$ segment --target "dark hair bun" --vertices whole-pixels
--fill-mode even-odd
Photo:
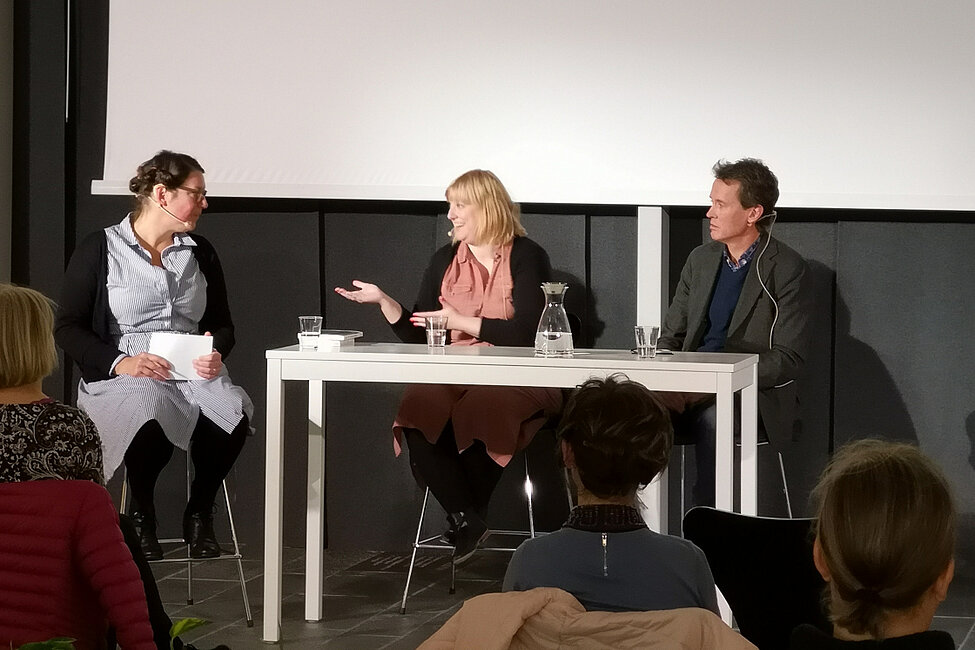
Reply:
[[[155,185],[162,184],[168,189],[175,189],[184,183],[189,176],[195,172],[204,173],[202,166],[191,156],[166,150],[162,150],[150,159],[139,165],[134,176],[129,180],[129,190],[138,196],[148,196]]]

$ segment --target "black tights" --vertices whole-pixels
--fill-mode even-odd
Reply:
[[[483,517],[486,513],[490,497],[502,474],[503,468],[490,457],[483,442],[476,440],[470,447],[459,453],[451,424],[449,422],[435,444],[430,444],[419,430],[404,428],[403,432],[409,449],[410,461],[416,475],[424,481],[446,512],[453,513],[474,511]]]
[[[219,488],[242,450],[249,426],[246,415],[229,435],[201,414],[191,438],[191,456],[195,470],[186,511],[190,514],[204,513],[210,514]],[[159,475],[172,457],[174,446],[166,437],[157,420],[150,420],[141,427],[127,449],[124,459],[127,470],[127,479],[133,495],[133,508],[151,517],[155,517],[154,500],[154,488]]]

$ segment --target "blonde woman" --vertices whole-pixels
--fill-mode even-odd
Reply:
[[[551,280],[551,267],[546,251],[527,237],[520,221],[520,211],[498,178],[491,171],[473,170],[461,175],[446,189],[453,242],[436,251],[425,271],[414,309],[408,310],[374,284],[353,280],[354,290],[335,288],[336,293],[352,301],[377,305],[397,336],[404,342],[424,342],[424,317],[438,314],[446,317],[450,345],[531,346],[544,303],[540,283]],[[449,528],[443,537],[455,546],[454,561],[456,565],[469,558],[488,531],[484,518],[492,491],[513,454],[526,445],[545,421],[561,409],[561,391],[554,389],[428,385],[411,385],[406,389],[394,426],[394,449],[398,455],[404,437],[410,450],[410,460],[415,476],[427,486],[447,512]]]

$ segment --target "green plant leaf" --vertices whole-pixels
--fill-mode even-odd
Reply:
[[[64,637],[57,637],[45,641],[28,643],[20,646],[17,650],[74,650],[74,638]]]
[[[199,618],[185,618],[174,622],[170,630],[171,648],[172,646],[172,639],[185,633],[193,629],[204,626],[210,623],[208,620]]]

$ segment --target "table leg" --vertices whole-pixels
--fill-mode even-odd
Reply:
[[[311,622],[321,621],[323,614],[324,522],[325,494],[324,473],[325,433],[325,412],[324,408],[325,386],[323,381],[310,380],[308,384],[308,459],[306,529],[305,606],[305,620]]]
[[[733,489],[734,424],[733,420],[734,412],[734,397],[730,376],[719,376],[718,381],[718,389],[716,395],[716,435],[715,464],[715,504],[718,509],[732,511],[734,498]]]
[[[266,454],[265,509],[264,589],[263,604],[264,610],[263,641],[272,643],[280,641],[280,628],[282,589],[283,463],[283,383],[281,379],[281,360],[267,360],[266,414]]]
[[[757,434],[758,422],[757,399],[758,392],[757,381],[757,365],[752,368],[752,383],[741,391],[741,512],[750,515],[757,515]]]

